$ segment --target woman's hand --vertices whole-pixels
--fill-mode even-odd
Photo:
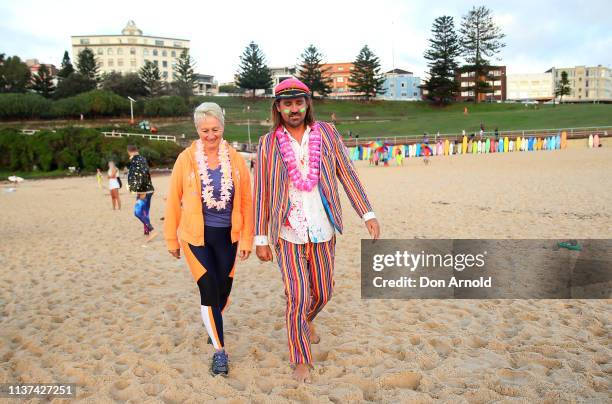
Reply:
[[[258,258],[262,261],[272,261],[272,252],[270,246],[266,245],[267,246],[256,246],[256,254]]]
[[[168,250],[168,251],[171,255],[177,259],[180,259],[180,249],[175,249],[177,250]]]
[[[249,258],[251,252],[246,250],[240,250],[239,253],[239,257],[241,261],[243,261]]]

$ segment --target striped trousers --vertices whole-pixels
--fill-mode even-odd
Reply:
[[[331,298],[334,283],[333,278],[335,243],[335,235],[330,241],[320,243],[294,244],[279,238],[278,242],[275,247],[276,253],[284,284],[286,299],[286,322],[290,361],[293,364],[308,364],[312,363],[309,322],[311,322]]]

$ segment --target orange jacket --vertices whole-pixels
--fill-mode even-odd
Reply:
[[[204,222],[201,183],[195,158],[196,146],[194,141],[192,145],[179,154],[172,171],[165,212],[164,233],[168,249],[175,250],[180,248],[179,239],[193,245],[204,246]],[[243,158],[237,151],[228,145],[234,188],[233,208],[231,214],[231,239],[232,243],[239,241],[239,250],[251,251],[253,242],[253,217],[251,184],[249,171]]]

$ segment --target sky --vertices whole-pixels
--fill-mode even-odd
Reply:
[[[457,29],[462,18],[474,6],[484,5],[493,11],[494,20],[505,35],[506,46],[492,62],[506,65],[508,74],[544,72],[552,67],[570,67],[578,65],[603,65],[612,68],[612,0],[591,0],[585,5],[572,1],[521,0],[483,1],[380,0],[372,1],[315,0],[290,2],[257,0],[245,1],[147,1],[105,0],[97,2],[66,0],[44,1],[22,0],[0,0],[0,53],[18,56],[23,59],[33,58],[59,66],[65,49],[71,52],[71,35],[119,34],[129,20],[133,20],[145,35],[187,39],[191,40],[191,54],[196,62],[196,73],[213,74],[219,83],[231,81],[239,66],[239,58],[249,41],[255,41],[264,53],[269,67],[296,65],[304,48],[313,43],[323,54],[326,62],[352,62],[365,44],[380,58],[383,71],[401,67],[424,79],[427,68],[423,53],[427,49],[434,18],[444,15],[453,16]]]

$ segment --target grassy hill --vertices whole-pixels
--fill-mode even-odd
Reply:
[[[522,104],[456,104],[443,108],[432,107],[422,102],[375,101],[369,103],[358,101],[315,100],[314,108],[317,119],[330,121],[332,112],[336,114],[338,128],[343,135],[347,135],[349,130],[360,137],[420,135],[424,132],[433,133],[460,133],[463,129],[468,133],[479,131],[482,121],[487,131],[493,131],[497,127],[501,130],[564,128],[592,126],[612,126],[612,104],[575,104],[526,106]],[[271,99],[263,99],[251,100],[247,98],[229,97],[213,97],[206,99],[220,104],[226,110],[226,138],[232,140],[247,141],[247,119],[250,119],[251,140],[255,141],[260,136],[268,131],[268,124],[264,123],[270,114]],[[160,133],[177,134],[184,133],[191,138],[196,136],[191,120],[185,118],[184,122],[160,125]],[[468,114],[464,115],[464,107],[468,107]],[[247,113],[247,105],[251,109]]]

